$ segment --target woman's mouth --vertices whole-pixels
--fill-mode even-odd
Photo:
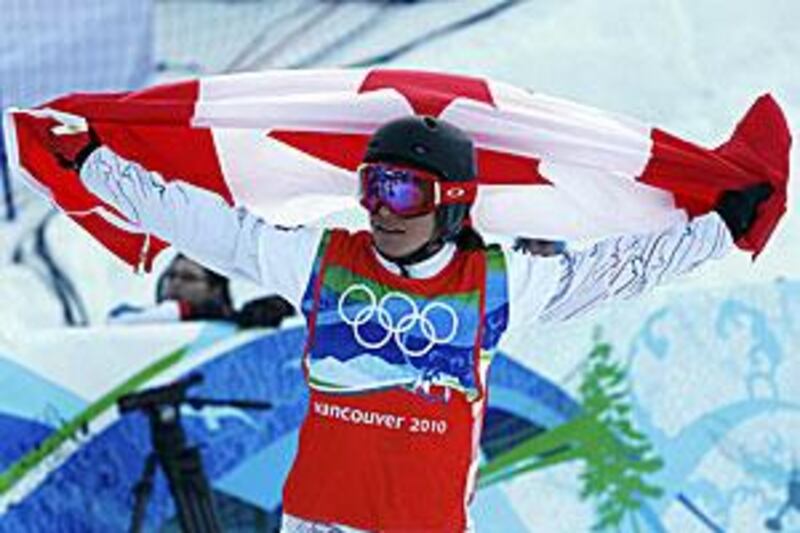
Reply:
[[[373,230],[383,233],[394,235],[405,233],[405,229],[399,226],[395,227],[385,226],[379,223],[373,223]]]

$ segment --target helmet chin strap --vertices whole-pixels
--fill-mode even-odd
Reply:
[[[423,261],[431,257],[441,250],[444,245],[444,240],[438,235],[427,242],[417,249],[401,257],[389,257],[376,248],[378,253],[387,260],[396,265],[400,270],[402,277],[411,278],[408,267]]]

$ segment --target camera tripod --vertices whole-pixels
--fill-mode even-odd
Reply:
[[[267,402],[186,397],[188,390],[204,381],[201,374],[193,374],[172,384],[122,396],[117,403],[121,415],[136,410],[144,412],[149,418],[151,442],[153,450],[146,459],[141,477],[134,487],[134,505],[130,528],[130,533],[139,533],[142,529],[146,509],[151,496],[156,469],[159,465],[164,473],[177,510],[178,520],[181,530],[185,533],[222,533],[220,521],[215,509],[210,484],[204,470],[199,449],[188,444],[181,416],[181,406],[186,405],[199,409],[210,406],[222,406],[246,409],[269,409],[272,405]]]

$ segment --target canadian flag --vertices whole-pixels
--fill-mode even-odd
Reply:
[[[31,130],[34,121],[87,121],[111,149],[170,180],[181,179],[213,191],[233,205],[244,205],[273,223],[311,223],[333,212],[357,206],[357,180],[354,171],[361,160],[370,134],[385,121],[412,113],[438,116],[462,128],[473,138],[477,151],[479,189],[471,220],[479,231],[569,240],[654,231],[712,210],[721,191],[768,180],[775,193],[761,207],[754,228],[737,243],[740,248],[757,253],[762,249],[785,210],[790,136],[783,113],[769,94],[760,97],[738,125],[729,141],[714,149],[706,149],[628,118],[487,79],[431,72],[377,69],[272,71],[205,78],[160,86],[136,92],[68,95],[31,110],[10,110],[6,115],[6,133],[12,171],[48,197],[117,256],[131,264],[148,266],[166,244],[150,237],[88,191],[74,172],[61,168]]]

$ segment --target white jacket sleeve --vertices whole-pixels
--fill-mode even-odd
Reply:
[[[262,286],[268,291],[280,294],[298,307],[307,283],[322,234],[321,229],[301,228],[286,230],[272,226],[242,207],[233,208],[218,195],[180,180],[167,182],[157,173],[148,171],[138,164],[122,158],[106,147],[101,147],[88,157],[81,170],[81,180],[90,191],[123,213],[127,219],[145,232],[161,238],[192,259],[225,276],[245,278]]]
[[[623,236],[602,241],[585,250],[544,258],[511,251],[506,252],[509,279],[510,327],[530,326],[537,322],[565,321],[582,315],[609,301],[634,297],[690,271],[708,260],[720,257],[732,248],[732,239],[726,226],[716,213],[710,213],[683,225],[676,226],[659,233],[634,236]]]

